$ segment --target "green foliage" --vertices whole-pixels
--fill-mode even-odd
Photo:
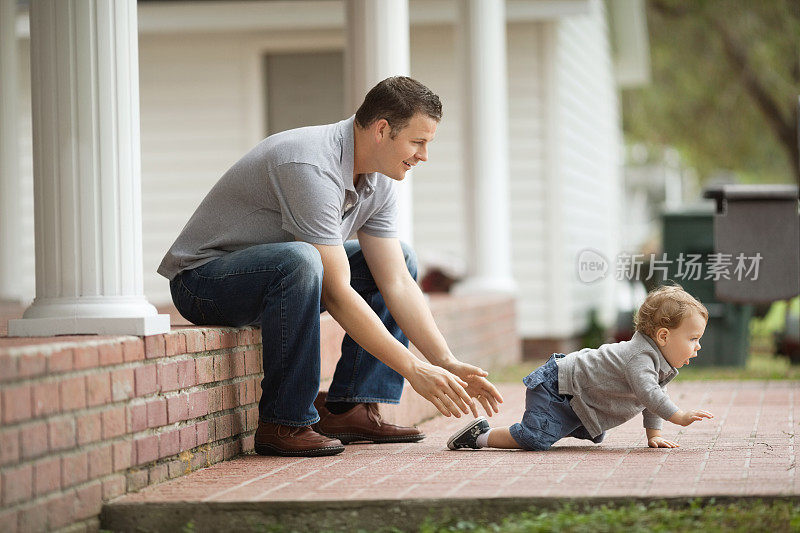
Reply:
[[[791,308],[796,314],[800,308],[800,298],[796,298],[790,302],[779,301],[772,304],[766,314],[763,318],[754,318],[751,322],[750,327],[751,335],[765,337],[772,336],[781,331],[785,328],[787,306]]]
[[[498,532],[509,533],[523,532],[530,533],[555,531],[569,533],[596,533],[620,531],[631,532],[648,532],[699,531],[707,532],[796,531],[800,521],[800,506],[796,502],[780,501],[769,502],[755,501],[745,501],[723,504],[694,500],[687,505],[679,506],[662,502],[613,504],[594,506],[567,503],[555,509],[532,509],[526,512],[514,514],[486,523],[468,520],[461,520],[444,522],[428,521],[419,529],[420,533],[473,532],[478,533]]]
[[[587,328],[581,336],[582,347],[597,348],[606,342],[606,330],[600,322],[599,319],[597,309],[592,308],[589,312],[589,315]]]
[[[624,91],[622,95],[623,125],[627,141],[652,147],[675,146],[688,163],[696,168],[702,180],[719,171],[730,171],[746,182],[795,182],[796,163],[788,151],[793,141],[796,151],[796,111],[800,82],[800,3],[795,0],[700,0],[688,2],[681,0],[648,0],[647,13],[651,52],[652,80],[648,86]],[[749,75],[756,80],[776,108],[770,120],[758,105],[746,79]],[[749,67],[744,69],[734,65],[726,52],[725,35],[746,55]],[[779,138],[776,122],[783,124],[784,138]],[[787,126],[794,139],[786,138]]]

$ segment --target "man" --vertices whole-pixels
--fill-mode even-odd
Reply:
[[[228,170],[203,200],[157,269],[169,280],[174,303],[183,316],[195,324],[261,325],[264,375],[254,450],[265,455],[307,456],[332,455],[343,451],[342,442],[365,440],[375,442],[415,442],[425,437],[417,428],[386,424],[378,416],[376,403],[398,403],[405,379],[445,416],[477,413],[474,396],[490,416],[502,399],[482,369],[458,361],[447,346],[416,283],[416,261],[412,250],[396,238],[397,200],[394,182],[403,180],[408,169],[427,159],[427,144],[433,140],[441,113],[440,99],[425,86],[408,77],[390,77],[370,90],[355,116],[335,124],[289,130],[266,138]],[[318,395],[320,363],[320,309],[327,309],[347,333],[330,389]],[[407,349],[410,338],[430,362],[419,360]],[[359,240],[346,241],[355,231]]]

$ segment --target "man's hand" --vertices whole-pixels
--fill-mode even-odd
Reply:
[[[404,376],[416,392],[429,401],[445,416],[453,416],[460,418],[462,413],[467,414],[471,411],[477,412],[472,400],[465,389],[469,384],[445,369],[417,359],[413,370]]]
[[[497,411],[497,403],[504,401],[495,387],[484,378],[489,374],[478,367],[458,361],[453,355],[435,323],[423,293],[408,271],[402,248],[398,239],[376,237],[359,230],[358,237],[367,265],[392,316],[408,338],[431,364],[408,369],[404,363],[396,368],[411,384],[418,393],[433,403],[446,416],[468,413],[467,406],[478,416],[478,408],[470,396],[476,398],[490,416]],[[448,384],[437,381],[445,376]],[[369,351],[377,356],[380,352]],[[326,276],[329,268],[325,264]]]
[[[694,422],[702,420],[704,418],[713,418],[713,414],[704,410],[695,409],[687,411],[678,410],[673,416],[669,418],[669,421],[675,424],[683,426],[687,426]]]
[[[675,448],[680,446],[680,445],[672,441],[666,439],[660,436],[656,436],[648,439],[648,446],[652,448]]]
[[[495,386],[486,379],[488,372],[476,366],[455,360],[442,366],[460,378],[467,383],[466,391],[469,396],[478,400],[484,408],[487,415],[491,417],[495,413],[499,412],[498,403],[503,403],[503,398]],[[477,407],[472,403],[472,412],[475,417],[479,416]]]

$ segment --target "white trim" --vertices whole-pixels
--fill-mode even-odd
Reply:
[[[522,22],[543,21],[572,16],[589,14],[591,9],[590,0],[506,0],[507,20],[510,22]]]
[[[649,40],[646,16],[646,9],[644,0],[610,0],[608,4],[608,18],[610,22],[610,28],[609,35],[613,44],[614,60],[614,72],[617,85],[621,88],[631,88],[649,84],[651,79]]]
[[[50,336],[66,334],[128,335],[143,336],[159,334],[170,331],[170,315],[163,314],[138,317],[97,317],[83,318],[79,317],[71,318],[27,318],[8,320],[8,337],[25,337]]]
[[[243,153],[265,138],[267,127],[266,89],[263,68],[263,59],[266,54],[277,52],[300,52],[343,51],[345,47],[345,38],[340,32],[330,31],[314,31],[273,34],[246,41],[242,46],[244,88],[246,101],[246,144],[243,148]]]
[[[579,15],[585,15],[590,13],[590,0],[505,0],[505,17],[507,22],[538,22]],[[457,12],[458,3],[464,0],[410,0],[410,21],[412,25],[432,25],[455,24],[459,18]],[[503,2],[503,0],[490,0],[492,1]]]
[[[139,27],[140,34],[212,32],[282,30],[289,28],[300,30],[317,30],[326,29],[345,30],[345,10],[343,0],[299,0],[251,1],[226,1],[188,2],[183,1],[140,3],[138,7]],[[590,10],[590,0],[506,0],[506,18],[508,22],[521,22],[544,21],[565,17],[588,14]],[[410,0],[409,19],[412,26],[454,24],[457,20],[457,0]],[[18,14],[16,30],[19,38],[29,38],[28,12]]]
[[[266,51],[297,52],[310,51],[343,50],[345,45],[344,35],[336,31],[299,31],[292,29],[282,28],[280,33],[255,36],[249,43]]]
[[[310,29],[342,28],[344,24],[344,8],[341,1],[312,0],[299,0],[291,1],[284,0],[266,2],[244,1],[171,2],[139,3],[139,33],[221,32],[257,30]]]

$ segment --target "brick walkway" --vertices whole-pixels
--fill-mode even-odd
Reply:
[[[446,438],[466,420],[437,418],[422,425],[428,437],[420,444],[350,445],[342,455],[326,458],[267,458],[253,455],[244,456],[121,498],[118,503],[171,502],[326,501],[467,498],[616,497],[798,495],[800,491],[795,463],[799,443],[795,436],[800,420],[800,385],[796,382],[687,382],[670,386],[671,398],[684,408],[701,407],[712,411],[717,417],[683,428],[665,423],[665,435],[681,444],[680,449],[646,449],[640,417],[610,431],[604,444],[588,445],[574,439],[564,439],[548,452],[530,452],[493,450],[452,452],[445,448]],[[519,418],[524,393],[523,386],[505,385],[501,388],[507,401],[502,413],[494,418],[493,425],[510,424]]]

